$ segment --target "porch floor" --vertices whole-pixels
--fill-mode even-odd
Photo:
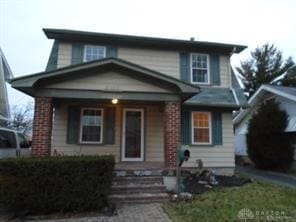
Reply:
[[[160,170],[165,169],[164,163],[162,162],[120,162],[115,164],[115,170]]]

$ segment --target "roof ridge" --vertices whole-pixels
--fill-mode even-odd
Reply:
[[[245,45],[233,44],[216,42],[202,41],[195,41],[189,40],[168,38],[156,37],[141,36],[121,34],[106,33],[86,31],[73,30],[69,29],[57,29],[43,28],[43,31],[47,37],[47,38],[52,39],[64,39],[76,41],[81,41],[81,38],[87,36],[87,40],[94,41],[100,39],[100,41],[107,41],[112,44],[112,42],[117,41],[116,45],[117,44],[122,44],[127,42],[138,45],[144,45],[142,44],[151,45],[155,45],[156,43],[162,46],[167,46],[165,47],[180,45],[188,47],[189,46],[196,46],[208,48],[211,47],[212,49],[215,48],[218,50],[218,48],[226,50],[226,48],[228,52],[232,52],[234,47],[237,53],[238,53],[248,47]]]

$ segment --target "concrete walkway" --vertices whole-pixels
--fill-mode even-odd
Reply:
[[[291,188],[296,188],[296,177],[294,176],[289,175],[281,173],[274,172],[268,171],[259,170],[252,167],[246,166],[236,166],[235,172],[251,177],[258,180],[269,182],[274,184],[283,186]]]
[[[109,217],[105,216],[76,218],[59,219],[43,220],[32,220],[32,222],[38,221],[47,222],[103,222],[151,222],[155,221],[160,222],[170,222],[170,220],[167,215],[163,210],[162,208],[162,204],[158,203],[151,203],[149,204],[132,204],[119,206],[117,209],[117,215]],[[27,220],[25,221],[29,221],[31,220]]]

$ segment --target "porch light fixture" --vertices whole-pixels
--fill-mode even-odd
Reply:
[[[117,104],[118,103],[118,99],[114,98],[114,100],[113,98],[111,102],[113,103],[111,104]]]

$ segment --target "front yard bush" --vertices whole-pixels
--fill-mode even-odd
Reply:
[[[63,157],[28,158],[16,159],[8,159],[0,161],[0,202],[3,207],[14,212],[24,212],[36,214],[44,214],[54,212],[80,212],[90,210],[98,210],[105,206],[107,202],[107,195],[111,187],[114,164],[114,156],[65,156]]]
[[[278,104],[275,101],[271,100],[262,104],[257,111],[250,120],[248,128],[247,139],[247,152],[250,158],[254,163],[257,168],[268,170],[277,170],[286,169],[290,166],[293,161],[294,150],[285,131],[288,123],[288,116],[286,112],[280,109]]]

